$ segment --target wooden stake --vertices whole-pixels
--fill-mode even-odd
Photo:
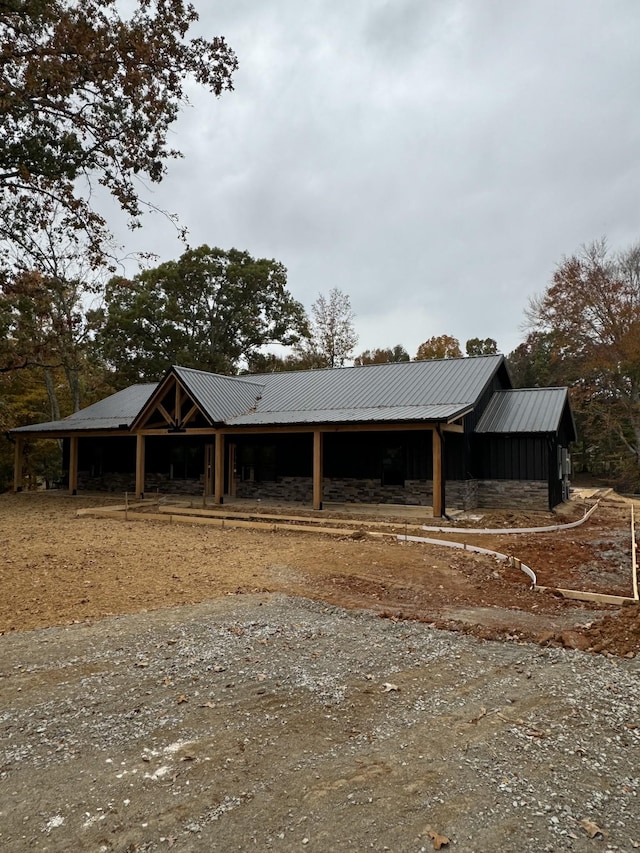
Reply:
[[[322,510],[323,494],[323,436],[320,430],[315,430],[313,434],[314,438],[313,445],[313,510]]]

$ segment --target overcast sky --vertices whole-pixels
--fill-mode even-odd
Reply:
[[[400,343],[414,356],[419,343],[434,335],[453,334],[463,346],[469,337],[493,337],[506,354],[522,340],[523,311],[530,296],[545,289],[557,263],[585,243],[605,235],[613,248],[623,248],[640,239],[640,2],[636,0],[195,0],[203,35],[224,35],[239,57],[234,91],[218,99],[196,90],[175,129],[175,144],[186,154],[152,196],[155,203],[177,213],[189,230],[189,244],[237,248],[285,263],[291,292],[308,309],[317,296],[336,286],[351,296],[359,339],[357,350]],[[128,248],[157,251],[162,261],[177,257],[184,250],[168,225],[156,217],[127,241]]]

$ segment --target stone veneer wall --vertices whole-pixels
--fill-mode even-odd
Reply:
[[[446,481],[446,507],[468,510],[478,508],[548,510],[548,487],[545,481],[484,480]],[[337,478],[325,478],[323,482],[323,500],[350,503],[369,503],[432,506],[432,482],[428,480],[406,480],[404,486],[383,486],[379,479]],[[311,477],[283,477],[276,481],[238,481],[236,491],[238,498],[292,501],[311,503],[313,499],[313,482]],[[78,490],[125,493],[135,491],[135,478],[132,474],[111,473],[96,477],[90,476],[89,472],[78,472]],[[202,479],[171,479],[161,474],[145,473],[145,492],[152,493],[158,490],[164,494],[203,495]]]
[[[313,499],[313,481],[311,477],[282,477],[275,481],[258,481],[238,480],[236,484],[236,494],[238,498],[296,501],[312,503]]]
[[[102,491],[122,493],[129,492],[135,492],[135,475],[124,473],[107,473],[100,476],[91,476],[89,472],[78,471],[78,490],[83,491]],[[163,494],[203,495],[203,481],[199,479],[171,479],[165,475],[159,474],[145,473],[145,492],[151,493],[158,490]]]
[[[108,473],[98,476],[92,476],[89,472],[83,471],[78,471],[78,491],[98,491],[115,492],[123,494],[126,492],[135,492],[135,475],[124,473]]]
[[[478,501],[476,505],[480,508],[498,508],[503,509],[518,508],[543,511],[549,509],[549,499],[548,486],[545,481],[521,480],[477,480],[477,487]]]

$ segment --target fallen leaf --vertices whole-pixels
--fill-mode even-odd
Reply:
[[[215,708],[215,704],[209,701],[207,702],[199,705],[198,707],[205,708]]]
[[[434,831],[429,831],[428,835],[432,839],[434,850],[440,850],[444,846],[448,846],[450,842],[449,838],[438,833]]]
[[[477,716],[471,719],[469,723],[476,725],[480,719],[487,715],[487,709],[483,707],[481,707],[480,711]]]
[[[603,830],[595,823],[593,821],[586,819],[580,820],[580,827],[585,830],[589,838],[593,838],[600,834],[600,835],[604,836],[605,834]]]
[[[188,702],[188,698],[183,694],[178,697],[177,702],[179,704],[186,703]]]
[[[393,691],[397,691],[396,692],[400,690],[399,686],[396,685],[392,683],[387,683],[382,684],[383,690],[383,692],[388,693]]]

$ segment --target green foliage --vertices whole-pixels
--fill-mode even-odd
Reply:
[[[7,431],[18,426],[49,420],[50,416],[49,400],[39,371],[35,369],[27,369],[10,373],[0,374],[0,492],[10,489],[13,485],[14,443],[6,437]],[[58,479],[61,471],[61,451],[59,442],[50,440],[27,442],[25,446],[24,469],[25,481],[29,487],[35,488],[40,484]]]
[[[497,342],[491,338],[480,339],[479,337],[467,340],[465,347],[467,357],[489,355],[497,354],[498,352]]]
[[[391,348],[377,348],[364,351],[354,359],[354,364],[359,365],[405,362],[410,361],[409,353],[399,344]]]
[[[186,84],[191,78],[217,95],[232,88],[231,77],[237,66],[235,55],[222,39],[185,38],[189,29],[199,18],[192,5],[181,0],[135,0],[130,16],[124,16],[115,0],[2,0],[0,22],[0,120],[3,128],[0,138],[0,235],[10,242],[32,229],[44,229],[55,209],[63,210],[61,224],[69,234],[81,232],[88,237],[90,254],[97,263],[102,257],[107,223],[89,202],[92,181],[106,187],[136,226],[144,206],[138,195],[138,178],[161,182],[168,160],[181,155],[168,144],[169,131],[186,99]]]
[[[158,380],[172,364],[223,373],[235,374],[243,362],[254,360],[263,346],[274,343],[289,345],[296,343],[308,330],[303,306],[292,298],[286,287],[286,271],[283,265],[273,260],[252,258],[247,252],[232,249],[228,251],[202,246],[186,251],[179,259],[140,273],[131,280],[115,278],[107,284],[104,310],[91,314],[91,320],[100,327],[96,337],[96,345],[103,358],[115,370],[119,387],[140,381]]]

